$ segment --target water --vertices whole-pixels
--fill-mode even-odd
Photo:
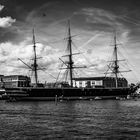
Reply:
[[[8,102],[0,101],[0,140],[41,140],[56,139],[71,140],[75,139],[108,140],[126,140],[124,139],[131,140],[140,140],[140,101],[128,100],[121,101],[117,100],[97,100],[95,101],[65,101],[57,103],[57,105],[53,102]]]

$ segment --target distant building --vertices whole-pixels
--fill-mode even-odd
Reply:
[[[21,75],[11,75],[7,76],[0,76],[0,80],[1,78],[0,83],[0,87],[10,87],[8,88],[13,87],[29,87],[31,82],[30,77],[25,76]]]
[[[94,88],[103,87],[101,88],[106,88],[110,87],[111,88],[116,86],[116,82],[114,77],[82,77],[78,78],[73,78],[73,83],[74,87],[83,87]],[[124,78],[118,78],[118,87],[128,87],[128,83],[126,79]]]

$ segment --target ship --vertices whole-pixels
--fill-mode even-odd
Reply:
[[[22,87],[6,87],[4,88],[5,92],[2,95],[3,99],[10,100],[8,101],[13,101],[26,100],[24,101],[31,100],[35,101],[44,100],[52,101],[61,100],[86,100],[107,99],[115,99],[126,98],[131,95],[134,90],[133,88],[129,87],[128,86],[127,80],[124,78],[119,78],[118,75],[120,73],[119,68],[118,62],[119,62],[117,54],[117,49],[116,36],[115,34],[114,41],[114,48],[115,60],[112,61],[113,66],[108,68],[111,69],[111,73],[112,73],[116,76],[114,77],[108,77],[106,76],[108,72],[108,70],[104,77],[98,77],[98,81],[100,78],[100,81],[103,80],[102,82],[109,80],[111,80],[114,85],[112,86],[106,86],[96,85],[92,86],[78,87],[75,85],[76,81],[80,81],[80,80],[84,79],[84,77],[78,78],[73,77],[73,70],[76,68],[81,68],[75,66],[73,60],[73,55],[75,55],[72,51],[72,37],[71,33],[70,22],[68,22],[68,33],[67,42],[68,40],[67,46],[69,53],[70,54],[66,55],[68,58],[68,62],[63,62],[63,60],[61,60],[64,64],[69,72],[69,76],[70,82],[69,84],[65,83],[60,87],[53,85],[55,86],[49,87],[43,87],[39,86],[38,79],[38,72],[37,74],[38,68],[36,50],[36,44],[34,30],[33,31],[33,42],[34,58],[34,62],[32,66],[33,67],[28,66],[34,71],[35,82],[34,86]],[[126,82],[125,86],[119,86],[119,80]],[[95,81],[95,76],[94,79]],[[90,79],[89,77],[88,80]]]

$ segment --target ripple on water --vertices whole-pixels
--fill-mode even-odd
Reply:
[[[32,139],[36,140],[43,139],[86,139],[140,139],[140,114],[139,112],[140,108],[139,101],[122,101],[108,100],[104,101],[100,100],[101,101],[71,101],[67,102],[65,101],[57,104],[56,106],[54,102],[24,102],[6,103],[2,101],[0,103],[0,137],[3,139],[13,140],[18,139]]]

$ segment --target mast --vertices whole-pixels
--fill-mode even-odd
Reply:
[[[116,38],[116,34],[115,33],[114,40],[114,50],[115,58],[114,65],[115,63],[114,70],[115,77],[116,89],[118,86],[118,74],[119,70],[118,61],[117,48]]]
[[[33,30],[33,47],[34,53],[34,57],[33,70],[35,74],[35,83],[36,85],[35,86],[37,87],[38,80],[37,67],[38,66],[37,63],[36,50],[36,44],[35,40],[34,29]]]
[[[119,63],[117,62],[124,61],[125,61],[125,59],[123,60],[119,60],[118,57],[118,47],[117,46],[121,44],[117,44],[116,34],[115,32],[114,39],[114,46],[113,44],[114,48],[113,55],[114,56],[112,61],[110,61],[110,65],[109,63],[108,68],[106,72],[105,73],[105,78],[107,74],[111,74],[110,73],[115,75],[115,87],[118,88],[118,79],[119,73],[125,72],[129,72],[132,70],[128,70],[120,71],[119,68]],[[112,72],[109,72],[110,71]]]
[[[69,61],[68,66],[69,64],[70,78],[70,86],[73,87],[73,67],[72,54],[72,48],[71,44],[72,42],[71,35],[70,22],[68,19],[68,27],[69,25],[68,30],[68,43],[69,57]]]
[[[30,69],[33,71],[31,72],[34,72],[35,86],[36,87],[38,87],[38,72],[37,74],[38,70],[44,70],[44,68],[39,68],[37,62],[38,57],[37,59],[36,48],[36,43],[35,38],[34,27],[32,31],[33,33],[33,41],[32,39],[33,43],[33,50],[34,54],[33,63],[31,66],[25,63],[22,59],[18,58],[18,60],[19,60]],[[54,78],[51,74],[48,75],[50,75]]]
[[[64,57],[68,57],[68,62],[64,62],[63,60],[59,58],[66,67],[67,68],[59,68],[62,69],[68,69],[69,70],[70,82],[70,86],[73,87],[73,70],[79,68],[86,68],[86,66],[75,66],[73,61],[73,57],[71,56],[76,55],[81,53],[73,53],[72,50],[72,38],[73,36],[71,34],[70,22],[68,19],[68,34],[67,38],[66,38],[68,42],[67,41],[67,46],[68,54],[66,55],[61,56]]]

